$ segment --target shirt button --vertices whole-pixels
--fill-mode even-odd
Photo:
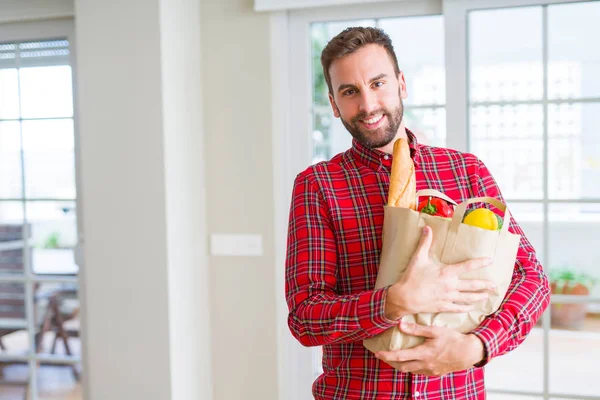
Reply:
[[[414,394],[414,397],[417,398],[420,396],[420,392],[418,391],[417,390]]]
[[[383,158],[386,160],[390,159],[389,158],[389,155],[386,154],[386,156],[385,154]]]

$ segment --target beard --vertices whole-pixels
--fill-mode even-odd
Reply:
[[[399,105],[395,110],[380,109],[371,113],[362,112],[354,116],[350,121],[346,121],[340,114],[341,121],[344,126],[356,140],[364,146],[372,149],[384,147],[392,141],[396,135],[403,118],[403,104],[399,92]],[[386,119],[385,124],[375,130],[368,130],[360,125],[360,120],[368,119],[371,116],[380,114],[384,115]]]

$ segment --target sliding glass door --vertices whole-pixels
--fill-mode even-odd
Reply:
[[[76,166],[76,121],[73,103],[73,29],[71,20],[0,25],[0,350],[0,399],[34,399],[42,398],[81,399],[80,365],[78,264],[74,253],[78,240]]]
[[[406,74],[409,96],[405,103],[406,126],[416,132],[423,143],[473,152],[486,163],[496,178],[511,209],[535,248],[552,282],[553,290],[552,305],[520,348],[494,360],[485,368],[489,399],[600,399],[600,383],[596,380],[594,363],[600,358],[600,281],[598,236],[600,229],[600,48],[595,42],[600,33],[597,17],[600,13],[600,1],[511,0],[441,0],[437,1],[405,2],[296,11],[290,17],[290,52],[291,128],[288,139],[295,150],[287,167],[296,172],[315,162],[326,160],[350,147],[351,136],[331,113],[319,60],[321,51],[329,39],[348,26],[379,26],[391,35],[402,71]],[[320,372],[320,351],[316,349],[303,368],[311,368],[313,377]]]

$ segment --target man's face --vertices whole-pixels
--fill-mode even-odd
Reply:
[[[379,45],[371,44],[363,47],[357,51],[333,62],[330,67],[330,74],[333,93],[329,97],[335,117],[341,118],[342,123],[355,139],[362,144],[370,148],[378,148],[383,147],[390,143],[394,138],[402,121],[403,113],[402,99],[407,97],[406,86],[403,74],[396,75],[392,61],[384,48]]]

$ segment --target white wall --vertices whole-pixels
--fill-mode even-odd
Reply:
[[[54,18],[70,16],[74,16],[74,0],[0,0],[0,22],[34,20]]]
[[[208,400],[212,397],[212,387],[209,315],[210,305],[207,248],[205,141],[202,116],[202,109],[200,13],[200,0],[160,0],[161,57],[163,129],[167,225],[168,277],[171,374],[171,400],[199,399]]]
[[[201,37],[202,41],[202,72],[207,165],[208,220],[210,233],[255,233],[263,235],[264,257],[211,257],[211,316],[214,388],[214,400],[275,400],[277,396],[277,349],[275,299],[275,269],[284,266],[275,264],[274,247],[274,215],[271,128],[271,89],[269,19],[268,14],[256,14],[252,8],[252,0],[204,1],[202,5]]]
[[[81,188],[85,237],[84,254],[85,265],[80,278],[84,296],[82,321],[84,335],[86,400],[120,399],[175,400],[211,398],[208,278],[206,239],[204,160],[200,74],[199,0],[149,2],[145,0],[106,0],[102,2],[79,1],[76,8],[76,25],[78,60],[79,128],[81,139]]]
[[[170,371],[167,270],[168,261],[165,186],[165,170],[159,41],[159,11],[157,2],[107,0],[102,2],[79,1],[76,8],[77,76],[81,170],[81,196],[85,237],[84,260],[81,283],[85,300],[83,305],[82,326],[84,335],[86,400],[117,399],[170,399]]]

